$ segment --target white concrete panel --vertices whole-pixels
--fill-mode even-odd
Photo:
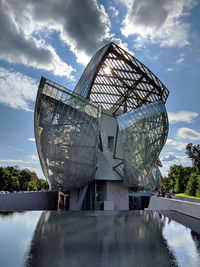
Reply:
[[[112,117],[112,112],[107,111],[104,111],[108,114],[102,113],[100,125],[101,125],[101,135],[103,148],[103,152],[99,152],[98,155],[97,170],[95,175],[95,179],[98,180],[122,180],[121,176],[115,171],[112,168],[121,162],[121,160],[113,158],[116,139],[117,125],[117,121],[115,117]],[[121,142],[119,134],[118,135],[116,149],[116,156],[119,158],[123,158]],[[111,150],[108,149],[108,136],[110,136],[114,137],[114,141],[113,146]]]
[[[129,200],[128,191],[128,187],[124,186],[122,181],[107,181],[107,201],[113,201],[114,203],[114,210],[129,210]]]
[[[154,196],[150,198],[150,201],[148,209],[151,210],[171,210],[179,212],[184,214],[190,216],[200,219],[200,203],[196,203],[179,200],[175,199],[172,199],[157,197]]]
[[[104,201],[104,210],[114,210],[114,201]]]

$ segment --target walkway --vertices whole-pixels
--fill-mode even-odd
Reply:
[[[179,196],[175,196],[175,200],[176,199],[189,202],[200,203],[200,199],[191,198]]]

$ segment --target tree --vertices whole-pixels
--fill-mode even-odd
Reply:
[[[38,190],[40,190],[44,189],[45,190],[49,188],[49,186],[46,180],[40,179],[39,180],[38,178],[37,183]]]
[[[196,193],[196,197],[199,197],[200,199],[200,175],[198,175],[197,180],[197,186]]]
[[[32,175],[30,170],[28,169],[23,169],[22,171],[21,169],[20,182],[20,189],[21,191],[25,191],[28,190],[28,185],[29,183],[32,179]]]
[[[190,144],[187,144],[186,149],[186,154],[188,155],[188,159],[189,157],[192,161],[193,166],[195,166],[198,170],[200,173],[200,147],[199,143],[198,145],[193,145],[192,143],[188,143]]]
[[[170,167],[170,170],[168,176],[169,180],[168,184],[168,188],[171,190],[175,190],[177,192],[181,192],[183,189],[183,180],[182,182],[184,175],[184,168],[180,165],[174,165]]]
[[[167,177],[162,178],[164,179],[164,183],[167,188],[170,189],[171,189],[170,186],[170,179],[171,178]]]
[[[176,168],[177,170],[176,166],[178,165],[174,165],[170,167],[170,170],[168,174],[168,180],[169,178],[168,183],[168,188],[169,190],[173,190],[175,187],[176,179],[175,181],[176,177]]]
[[[174,189],[176,193],[181,193],[185,191],[190,175],[194,170],[194,168],[192,167],[184,167],[180,165],[174,165],[170,167],[170,172],[169,170],[168,177],[164,180],[167,188],[172,191]]]
[[[27,191],[37,191],[38,189],[37,184],[37,180],[30,180],[32,181],[28,182],[27,187]]]
[[[19,190],[20,186],[18,177],[19,175],[19,170],[17,170],[13,167],[9,167],[5,168],[1,167],[0,170],[0,190],[12,191],[16,191]]]
[[[0,190],[7,191],[34,191],[43,189],[47,189],[49,188],[48,184],[45,180],[41,179],[38,179],[38,178],[35,172],[32,172],[28,169],[19,170],[19,168],[17,167],[11,167],[9,166],[4,168],[0,166]]]
[[[198,177],[197,173],[193,173],[195,172],[191,173],[189,180],[187,184],[186,191],[185,189],[185,194],[192,196],[195,196],[196,191],[197,187],[197,177]]]

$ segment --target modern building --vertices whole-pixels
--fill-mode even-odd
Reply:
[[[69,209],[103,209],[126,210],[134,207],[134,190],[140,190],[147,191],[151,190],[160,183],[159,170],[157,166],[158,158],[168,134],[168,119],[165,105],[169,92],[160,80],[146,67],[134,57],[114,43],[110,43],[102,48],[94,55],[84,71],[73,92],[43,77],[39,86],[35,108],[35,135],[38,152],[42,168],[52,190],[60,190],[69,194]]]

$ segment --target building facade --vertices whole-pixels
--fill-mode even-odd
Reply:
[[[93,57],[87,66],[73,92],[43,77],[42,76],[38,91],[35,108],[35,135],[38,152],[42,168],[52,190],[60,190],[69,193],[69,209],[88,209],[92,210],[105,209],[126,210],[134,206],[133,199],[133,191],[138,189],[148,191],[159,185],[160,181],[159,172],[157,165],[159,155],[166,141],[168,130],[168,119],[165,105],[169,92],[157,77],[151,71],[135,58],[115,44],[110,43],[98,51]]]

